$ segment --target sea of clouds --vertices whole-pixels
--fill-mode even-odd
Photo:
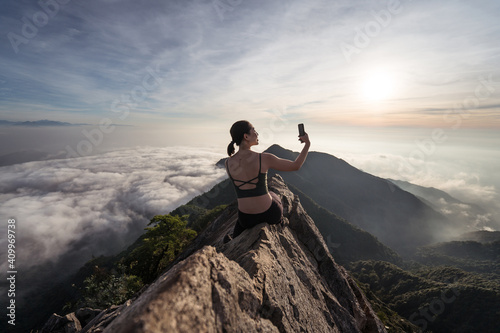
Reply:
[[[154,215],[165,214],[207,190],[227,176],[224,170],[214,165],[224,155],[206,150],[183,147],[153,148],[151,146],[110,152],[97,155],[70,159],[29,162],[0,168],[0,205],[1,233],[6,235],[7,219],[16,219],[16,267],[20,273],[34,267],[52,266],[61,273],[74,271],[93,256],[114,254],[128,246],[141,234],[149,221]],[[7,271],[7,251],[1,251],[0,270]],[[7,239],[3,236],[0,241],[0,248],[7,249]]]

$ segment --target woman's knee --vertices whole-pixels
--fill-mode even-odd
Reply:
[[[283,216],[283,212],[281,206],[277,203],[273,202],[269,216],[268,221],[269,224],[279,224],[282,220]]]
[[[240,219],[238,219],[235,224],[233,231],[233,235],[232,237],[234,238],[241,234],[245,229],[241,224],[239,220]]]

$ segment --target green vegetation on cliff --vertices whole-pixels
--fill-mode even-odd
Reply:
[[[73,284],[77,291],[73,298],[64,307],[64,312],[69,312],[81,307],[105,308],[114,304],[120,304],[134,296],[141,288],[155,280],[167,267],[193,240],[212,220],[220,214],[225,207],[224,205],[218,206],[210,210],[191,205],[185,205],[166,215],[155,215],[146,228],[146,232],[124,251],[115,256],[107,257],[102,256],[91,260],[80,270],[74,279]]]

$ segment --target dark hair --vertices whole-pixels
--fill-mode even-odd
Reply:
[[[230,133],[232,140],[228,146],[227,148],[227,152],[230,157],[233,153],[234,155],[235,149],[234,144],[235,144],[239,146],[244,138],[244,134],[250,134],[251,126],[250,122],[249,122],[245,120],[241,120],[236,122],[231,126]]]

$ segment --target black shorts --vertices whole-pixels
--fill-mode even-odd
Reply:
[[[276,224],[281,223],[283,215],[283,210],[281,201],[278,195],[273,192],[269,192],[272,198],[272,203],[269,209],[264,212],[256,214],[252,214],[244,213],[238,210],[238,219],[235,226],[233,234],[233,238],[239,235],[243,230],[251,228],[261,223]]]

